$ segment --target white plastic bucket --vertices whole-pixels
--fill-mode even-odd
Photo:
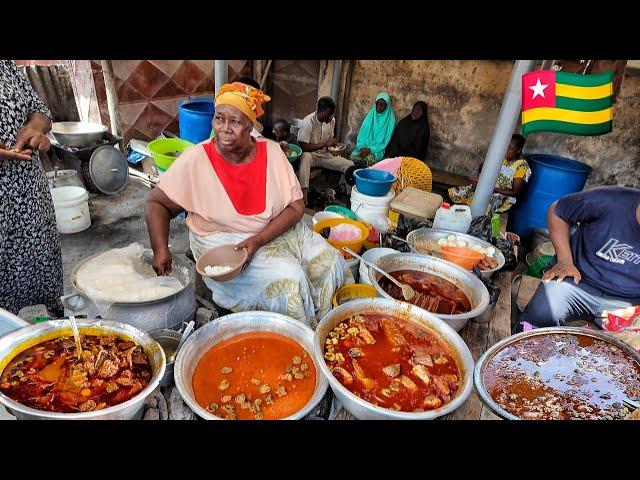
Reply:
[[[359,273],[359,268],[360,260],[354,257],[346,261],[347,265],[350,269],[354,278],[355,282],[358,283]]]
[[[358,219],[363,221],[371,225],[381,233],[385,233],[391,228],[391,223],[388,217],[389,206],[395,195],[392,189],[387,195],[381,197],[377,197],[361,194],[356,187],[353,187],[351,194],[351,210],[357,215]]]
[[[84,188],[75,186],[68,186],[55,188],[50,190],[54,204],[57,226],[59,232],[64,234],[80,232],[90,227],[91,223],[88,201],[88,196],[87,192]]]
[[[377,247],[365,251],[362,255],[364,260],[375,264],[376,260],[386,255],[398,253],[399,252],[391,248],[381,247]],[[364,264],[365,263],[360,262],[359,269],[359,283],[373,285],[369,278],[369,267]]]

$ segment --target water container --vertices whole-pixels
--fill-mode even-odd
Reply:
[[[454,231],[462,233],[467,233],[472,220],[471,209],[466,205],[454,205],[452,206],[447,203],[443,203],[441,207],[436,212],[433,224],[433,229],[441,229]]]
[[[351,210],[356,214],[358,219],[371,225],[377,230],[382,233],[386,233],[390,229],[391,223],[388,217],[389,206],[395,195],[394,191],[389,191],[385,196],[371,196],[362,194],[358,191],[357,187],[353,187],[351,194]]]
[[[68,186],[54,188],[50,190],[54,205],[57,227],[59,232],[64,234],[77,233],[87,229],[91,224],[87,192],[84,188],[75,186]]]
[[[554,201],[566,195],[582,190],[591,171],[591,167],[575,160],[554,155],[536,154],[530,156],[530,163],[532,174],[522,199],[516,203],[515,208],[510,214],[510,226],[509,230],[519,235],[524,243],[536,227],[547,228],[547,210]]]
[[[180,138],[193,143],[198,143],[209,138],[212,130],[212,121],[215,109],[212,98],[194,98],[182,102],[179,106],[179,126]]]

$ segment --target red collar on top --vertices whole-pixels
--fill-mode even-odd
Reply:
[[[266,142],[262,141],[256,141],[256,153],[253,159],[246,164],[238,165],[231,164],[220,155],[214,145],[214,139],[203,145],[212,166],[237,212],[243,215],[256,215],[264,212],[266,205],[266,175],[267,165]]]

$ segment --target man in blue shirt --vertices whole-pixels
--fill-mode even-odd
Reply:
[[[603,312],[640,305],[640,190],[615,186],[596,188],[568,195],[553,203],[548,211],[548,229],[556,251],[557,263],[544,273],[541,283],[530,302],[520,317],[516,330],[521,331],[529,324],[534,328],[564,325],[567,321],[582,320],[594,321],[601,326]],[[580,224],[570,237],[570,225]]]

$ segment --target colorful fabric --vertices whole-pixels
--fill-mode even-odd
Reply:
[[[264,143],[267,157],[265,197],[265,209],[257,214],[245,215],[237,211],[208,157],[204,147],[209,140],[189,148],[173,163],[171,168],[160,175],[160,179],[157,186],[175,203],[189,213],[186,220],[187,227],[196,234],[205,236],[218,232],[228,232],[257,234],[274,218],[282,212],[291,202],[302,198],[301,188],[291,165],[277,143],[266,139],[255,139],[256,144]]]
[[[229,105],[233,106],[241,111],[250,118],[253,122],[264,113],[262,108],[262,104],[268,102],[271,98],[260,90],[240,82],[234,82],[234,83],[222,85],[215,96],[215,106],[224,105]]]
[[[612,130],[612,116],[613,75],[611,71],[598,74],[586,75],[549,70],[532,72],[522,75],[522,132],[525,136],[533,132],[556,132],[576,135],[593,136],[607,133]]]
[[[522,158],[509,163],[508,159],[503,159],[502,167],[496,182],[496,188],[505,189],[513,189],[513,180],[522,179],[527,183],[531,175],[531,170],[526,160]],[[447,191],[452,201],[457,204],[465,204],[470,206],[472,204],[475,191],[475,185],[468,185],[464,186],[451,188]],[[493,193],[490,198],[488,210],[497,213],[502,213],[508,211],[516,202],[516,198],[498,193]]]
[[[215,144],[212,140],[203,145],[211,164],[234,207],[239,214],[246,215],[255,215],[264,211],[266,200],[266,181],[267,163],[266,146],[265,142],[256,142],[256,153],[254,158],[246,164],[236,165],[227,162],[217,151]]]
[[[356,147],[351,154],[352,159],[361,158],[359,153],[362,148],[368,148],[371,152],[372,159],[366,158],[369,164],[374,163],[382,159],[386,148],[393,134],[395,127],[395,115],[392,109],[390,96],[386,92],[381,92],[376,97],[376,102],[381,99],[385,101],[387,105],[385,109],[382,113],[378,113],[375,102],[365,117],[359,131],[356,142]]]
[[[235,278],[225,282],[217,282],[205,276],[204,283],[211,289],[214,302],[224,308],[235,312],[255,310],[275,312],[290,316],[315,328],[318,322],[332,307],[332,298],[335,291],[344,284],[354,283],[352,274],[340,252],[332,247],[318,234],[310,230],[304,222],[299,222],[296,226],[257,251],[245,272]],[[251,235],[245,234],[223,232],[207,236],[199,236],[190,231],[190,246],[196,259],[209,249],[224,244],[241,242]]]

